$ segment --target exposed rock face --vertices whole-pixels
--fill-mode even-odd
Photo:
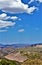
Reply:
[[[19,52],[15,54],[14,53],[8,54],[10,55],[5,56],[6,59],[13,60],[20,62],[23,62],[28,59],[26,58],[28,57],[24,56],[26,57],[22,56]]]

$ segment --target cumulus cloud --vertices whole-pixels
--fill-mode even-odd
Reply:
[[[6,20],[10,18],[10,16],[6,16],[8,15],[6,13],[2,13],[1,15],[0,13],[0,20]]]
[[[1,14],[0,15],[0,19],[5,19],[3,18],[7,17],[7,14],[3,13]]]
[[[24,29],[19,29],[18,32],[24,32]]]
[[[9,16],[5,13],[1,13],[3,14],[0,14],[0,30],[1,28],[0,32],[6,32],[8,30],[2,30],[2,28],[8,28],[13,26],[17,23],[11,21],[7,21],[9,20],[7,19],[12,20],[10,19],[15,20],[21,20],[19,17],[15,16]]]
[[[30,15],[35,9],[39,9],[38,8],[34,6],[29,8],[28,7],[27,11]]]
[[[10,21],[3,21],[5,20],[12,17],[8,16],[7,15],[6,13],[2,13],[1,15],[0,13],[0,28],[9,27],[9,26],[13,26],[17,23]]]
[[[1,15],[0,13],[0,20],[6,20],[10,19],[15,20],[19,20],[22,19],[16,16],[7,16],[7,14],[6,13],[2,13]]]
[[[0,28],[9,27],[10,26],[14,26],[16,23],[15,22],[7,21],[0,20]]]
[[[9,17],[13,20],[17,20],[19,18],[17,16],[16,16]]]
[[[12,16],[9,18],[13,20],[17,20],[21,21],[21,18],[20,18],[16,16]]]
[[[9,13],[24,13],[25,12],[30,14],[32,12],[36,9],[36,7],[33,7],[31,8],[31,7],[29,8],[29,6],[21,2],[21,0],[12,0],[10,1],[10,0],[0,0],[0,8],[2,11],[4,11],[4,12],[9,12]],[[30,10],[31,10],[31,11]],[[29,11],[30,11],[30,12]]]

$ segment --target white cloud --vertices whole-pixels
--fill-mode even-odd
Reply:
[[[4,12],[15,13],[24,13],[25,12],[30,14],[32,12],[37,8],[35,7],[30,8],[32,7],[28,8],[29,6],[21,2],[21,0],[10,0],[12,1],[8,0],[0,0],[0,9],[4,11]],[[30,10],[31,8],[31,12]],[[29,13],[29,11],[30,11],[30,12]]]
[[[42,3],[42,0],[31,0],[27,3],[30,4],[33,2],[37,2],[37,1],[41,3]]]
[[[2,13],[1,15],[0,13],[0,20],[6,20],[10,18],[10,16],[6,16],[8,15],[6,13]]]
[[[6,13],[2,13],[1,15],[0,13],[0,20],[7,20],[8,19],[17,20],[18,18],[18,20],[22,19],[16,16],[7,16],[7,14]]]
[[[10,18],[10,19],[15,20],[19,19],[18,18],[17,16],[13,16],[11,17]]]
[[[42,0],[36,0],[39,1],[41,4],[42,2]]]
[[[5,19],[3,18],[7,17],[7,14],[3,13],[1,14],[0,15],[0,19]]]
[[[13,20],[17,20],[21,21],[21,18],[20,18],[16,16],[13,16],[9,18]]]
[[[20,18],[17,20],[21,21],[23,19]]]
[[[7,14],[6,13],[2,13],[1,15],[0,13],[0,20],[5,20],[9,19],[16,20],[18,19],[19,21],[20,18],[16,16],[7,16]]]
[[[10,19],[10,16],[8,16],[4,18],[2,19],[4,20]]]
[[[34,10],[38,9],[38,8],[34,6],[29,8],[28,7],[27,11],[30,15]]]
[[[0,32],[7,32],[7,30],[0,30]]]
[[[0,17],[6,17],[8,15],[4,13],[0,15]]]
[[[2,29],[2,28],[7,28],[11,26],[14,26],[17,23],[10,21],[7,20],[9,18],[11,19],[11,16],[7,16],[7,14],[5,13],[0,14],[0,29]],[[7,30],[0,30],[0,32],[6,32]],[[7,20],[7,21],[6,21]]]
[[[1,13],[3,14],[0,14],[0,29],[5,28],[9,28],[11,25],[11,27],[15,25],[17,23],[10,21],[8,21],[8,19],[12,20],[10,19],[15,20],[20,20],[20,18],[16,16],[9,16],[5,13]],[[0,32],[6,32],[6,30],[0,30]]]
[[[10,26],[14,26],[16,23],[15,22],[7,21],[0,20],[0,28],[9,27]]]
[[[19,29],[18,32],[24,32],[24,29]]]
[[[31,0],[27,3],[30,4],[35,1],[33,0]]]

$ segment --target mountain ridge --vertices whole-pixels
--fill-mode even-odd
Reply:
[[[42,43],[36,43],[34,44],[0,44],[0,48],[9,47],[18,48],[27,47],[31,46],[32,47],[38,45],[42,45]]]

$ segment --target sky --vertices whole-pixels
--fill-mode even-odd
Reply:
[[[42,0],[0,0],[0,45],[1,43],[4,44],[18,44],[16,43],[21,44],[30,44],[34,43],[32,44],[37,43],[42,43]]]

